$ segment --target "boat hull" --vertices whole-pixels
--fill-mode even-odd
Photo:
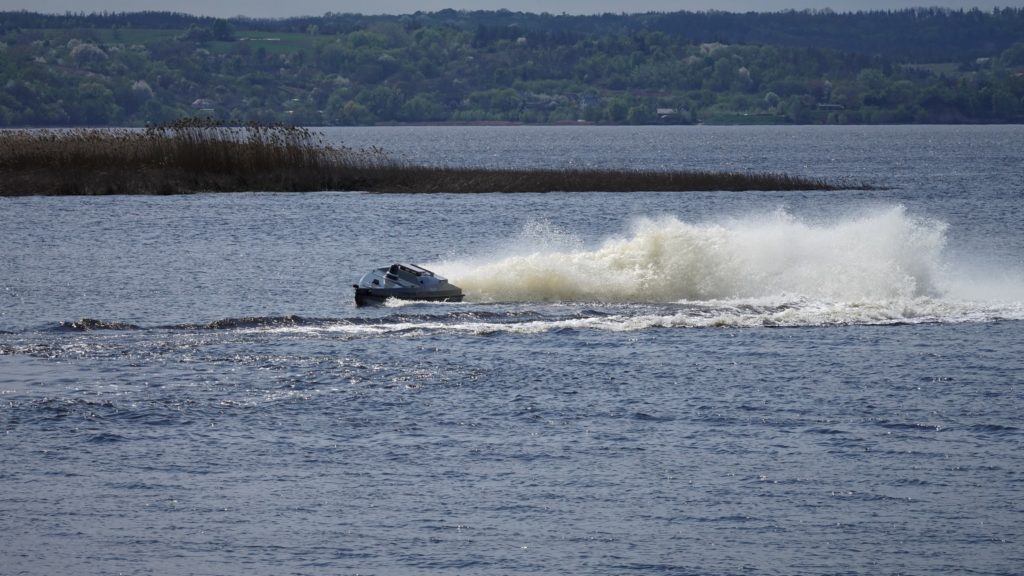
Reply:
[[[449,290],[427,291],[419,290],[383,288],[374,288],[356,287],[355,292],[355,306],[365,306],[380,305],[390,298],[394,298],[402,300],[444,302],[461,302],[464,296],[460,289]]]

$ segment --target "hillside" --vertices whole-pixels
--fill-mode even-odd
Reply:
[[[895,123],[1022,122],[1024,113],[1024,8],[988,12],[929,9],[863,13],[799,12],[733,14],[720,12],[590,16],[452,11],[397,16],[325,15],[318,18],[221,20],[166,13],[40,15],[26,12],[0,12],[0,125],[139,125],[201,114],[233,122],[253,120],[319,125],[407,122],[784,123]]]

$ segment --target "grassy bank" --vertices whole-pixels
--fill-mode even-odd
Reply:
[[[0,132],[0,196],[50,195],[175,194],[198,192],[286,191],[455,192],[642,191],[763,190],[831,190],[841,187],[834,183],[785,175],[725,172],[561,169],[494,169],[418,166],[391,159],[377,148],[359,150],[325,143],[317,134],[304,128],[258,125],[228,127],[202,120],[193,119],[136,131],[79,129]]]

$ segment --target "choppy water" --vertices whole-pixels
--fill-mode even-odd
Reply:
[[[159,574],[1019,574],[1024,563],[1024,359],[1024,226],[1019,218],[1024,181],[1024,130],[1019,127],[751,128],[341,128],[327,133],[345,144],[376,144],[412,160],[486,165],[696,167],[785,171],[872,183],[887,190],[796,193],[439,195],[293,194],[200,195],[172,198],[24,198],[0,202],[0,574],[106,573]],[[427,264],[467,289],[467,303],[354,308],[350,285],[362,272],[399,258]]]

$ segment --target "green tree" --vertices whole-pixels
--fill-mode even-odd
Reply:
[[[234,33],[226,20],[218,19],[214,21],[212,28],[212,36],[214,40],[231,42],[235,40]]]
[[[630,124],[648,124],[654,121],[655,117],[654,112],[650,107],[643,105],[629,107],[626,117],[626,121]]]
[[[1000,57],[1000,61],[1003,66],[1010,67],[1024,67],[1024,42],[1018,42],[1002,53]]]
[[[119,113],[119,109],[116,104],[113,92],[105,86],[97,82],[87,82],[79,87],[76,91],[73,103],[69,104],[69,113],[72,121],[79,124],[105,125],[111,122]]]
[[[606,119],[613,123],[623,123],[627,118],[629,111],[629,104],[624,98],[613,98],[608,104],[606,112]]]
[[[374,88],[360,92],[356,99],[361,104],[367,108],[375,117],[381,120],[396,120],[400,110],[404,102],[404,97],[400,91],[388,86],[376,86]]]
[[[404,103],[401,108],[399,114],[399,119],[411,122],[428,122],[445,120],[448,114],[437,100],[435,95],[429,94],[418,94]]]
[[[1009,90],[1004,88],[997,88],[992,95],[992,110],[996,119],[1005,121],[1019,118],[1024,115],[1024,108],[1020,97]]]
[[[813,117],[813,100],[807,95],[802,96],[791,96],[785,103],[785,109],[787,118],[792,122],[797,123],[807,123],[811,121]]]

